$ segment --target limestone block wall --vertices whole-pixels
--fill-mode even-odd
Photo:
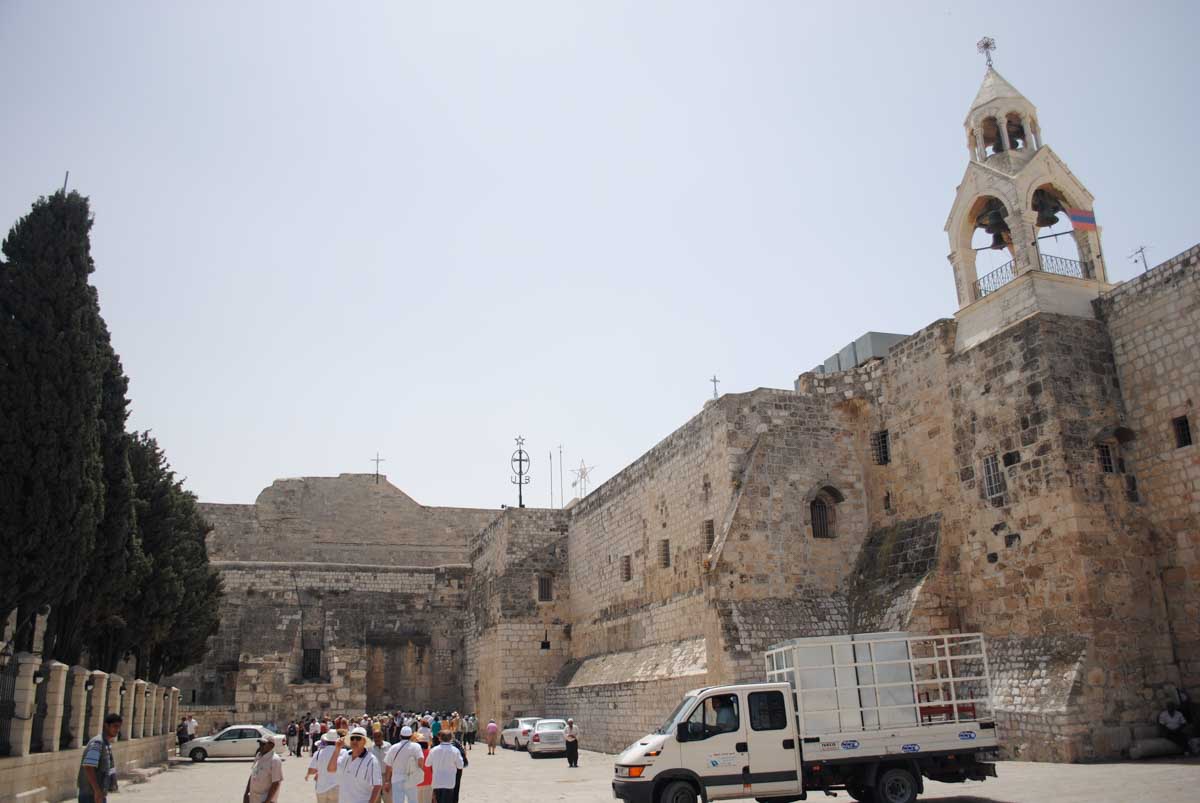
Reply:
[[[507,510],[472,540],[471,560],[474,568],[466,601],[464,649],[467,657],[461,678],[463,706],[483,719],[494,718],[498,721],[517,715],[541,715],[545,688],[570,654],[571,626],[569,617],[571,590],[568,581],[568,511],[525,508]],[[540,599],[540,590],[548,591],[549,599]]]
[[[737,467],[725,444],[723,402],[710,402],[703,411],[573,507],[569,537],[572,638],[572,655],[577,658],[641,647],[659,641],[703,636],[702,600],[696,596],[705,555],[705,522],[719,526],[729,508]],[[663,561],[664,543],[668,560]]]
[[[500,512],[495,510],[427,507],[419,504],[382,478],[378,483],[372,474],[343,474],[336,477],[312,477],[278,480],[261,492],[254,505],[201,504],[201,513],[215,526],[207,541],[211,559],[276,562],[282,554],[290,560],[346,564],[434,566],[466,563],[468,540]]]
[[[197,695],[199,703],[226,705],[240,715],[268,721],[286,721],[305,711],[375,711],[401,704],[455,708],[462,706],[463,634],[466,623],[467,566],[431,567],[296,564],[214,561],[225,580],[226,593],[222,605],[222,626],[204,663],[172,678],[190,703],[192,688],[211,690],[213,682],[222,682],[220,700]],[[306,645],[322,649],[322,676],[316,684],[300,676],[302,651]]]
[[[1157,550],[1156,578],[1141,592],[1161,606],[1173,639],[1174,660],[1183,686],[1194,691],[1200,688],[1200,412],[1200,246],[1195,246],[1152,270],[1115,288],[1096,302],[1097,314],[1107,327],[1112,343],[1127,424],[1135,437],[1124,444],[1112,444],[1122,454],[1142,500],[1138,510]],[[1194,440],[1191,446],[1177,447],[1172,420],[1186,416]],[[1126,478],[1109,474],[1108,481],[1119,485]]]
[[[709,684],[706,661],[708,650],[704,639],[694,639],[673,644],[658,644],[630,651],[594,657],[572,663],[565,667],[556,682],[545,691],[544,716],[573,717],[582,732],[581,745],[587,749],[618,753],[637,739],[656,729],[687,691]]]

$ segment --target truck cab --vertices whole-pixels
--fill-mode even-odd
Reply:
[[[630,803],[694,803],[695,799],[714,800],[745,798],[802,799],[801,758],[794,727],[795,719],[791,687],[786,682],[707,687],[689,691],[661,727],[629,747],[618,757],[613,784],[614,796]]]

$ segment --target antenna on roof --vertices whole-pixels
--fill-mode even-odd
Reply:
[[[1140,255],[1143,266],[1144,272],[1148,272],[1148,264],[1146,259],[1145,252],[1148,246],[1142,245],[1133,250],[1129,256],[1130,260],[1137,264],[1138,259],[1136,258]]]

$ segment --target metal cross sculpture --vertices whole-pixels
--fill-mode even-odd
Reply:
[[[720,382],[715,373],[709,381],[714,385],[713,396],[714,400],[718,399],[718,387],[717,387]]]
[[[518,486],[518,499],[520,508],[524,508],[523,499],[523,486],[531,481],[528,472],[531,461],[528,454],[523,448],[524,438],[519,436],[515,439],[517,447],[510,460],[510,465],[515,473],[509,481]]]
[[[995,41],[992,37],[984,36],[977,44],[977,51],[985,55],[986,62],[988,67],[993,67],[992,51],[998,49]]]
[[[377,451],[376,457],[370,461],[375,463],[375,483],[378,484],[380,480],[380,476],[379,469],[381,463],[386,461],[386,459],[381,458]]]

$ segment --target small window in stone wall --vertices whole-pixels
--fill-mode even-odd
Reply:
[[[873,460],[876,465],[886,465],[890,463],[890,439],[888,430],[881,430],[871,434],[871,447]]]
[[[671,564],[670,542],[669,539],[661,539],[659,545],[659,564],[660,568],[669,568]]]
[[[998,458],[994,453],[985,457],[983,462],[984,476],[984,491],[986,496],[990,498],[1001,495],[1005,489],[1005,485],[1003,476],[1000,470]]]
[[[632,571],[631,556],[627,555],[623,555],[621,558],[621,578],[623,582],[629,582],[632,578]]]
[[[538,602],[548,602],[553,601],[553,580],[551,576],[543,575],[538,577]]]
[[[1116,473],[1116,465],[1113,459],[1112,449],[1110,445],[1106,443],[1097,444],[1097,455],[1100,468],[1103,473]]]
[[[317,679],[321,677],[321,650],[307,648],[303,650],[302,659],[302,677],[305,679]]]
[[[818,497],[811,502],[810,510],[813,538],[834,538],[832,509],[825,499]]]
[[[705,552],[711,553],[715,543],[715,528],[713,519],[708,519],[703,522],[703,532]]]
[[[1181,416],[1173,419],[1172,424],[1177,449],[1192,445],[1193,443],[1189,420],[1187,416]]]
[[[1136,503],[1140,501],[1140,497],[1137,485],[1136,477],[1129,473],[1125,478],[1126,495],[1127,501]]]

